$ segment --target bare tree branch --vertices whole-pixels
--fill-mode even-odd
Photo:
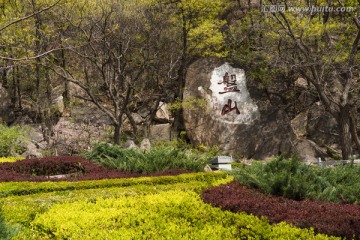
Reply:
[[[30,18],[50,9],[59,3],[62,0],[58,0],[58,1],[51,5],[42,9],[31,14],[26,16],[13,21],[0,28],[0,32],[13,25],[22,21]]]

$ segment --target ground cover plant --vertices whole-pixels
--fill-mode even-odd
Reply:
[[[251,238],[276,239],[282,238],[287,239],[336,239],[322,235],[317,235],[310,229],[299,229],[285,223],[274,225],[269,224],[266,219],[261,219],[244,213],[236,214],[220,210],[202,202],[199,195],[202,190],[211,186],[222,184],[232,180],[223,174],[193,173],[188,175],[186,183],[180,176],[171,176],[172,180],[160,185],[151,183],[150,178],[143,184],[137,184],[121,187],[117,187],[44,192],[22,196],[11,195],[2,199],[4,206],[4,216],[8,222],[21,229],[15,239],[160,239],[247,239]],[[199,174],[208,179],[208,182],[196,179]],[[155,177],[157,180],[170,177]],[[33,183],[36,185],[45,183]]]
[[[266,163],[255,162],[250,166],[243,166],[235,169],[231,173],[238,182],[242,184],[259,190],[264,193],[285,197],[296,200],[311,199],[315,199],[333,202],[359,204],[360,202],[360,166],[351,164],[347,165],[328,168],[323,168],[316,166],[306,164],[295,158],[287,159],[279,157],[270,162]]]
[[[4,216],[7,222],[11,225],[21,229],[17,237],[21,239],[41,239],[31,237],[34,233],[30,225],[36,216],[46,212],[55,204],[66,203],[77,201],[95,202],[99,199],[116,198],[131,195],[139,195],[152,194],[164,191],[175,190],[190,190],[199,193],[204,189],[211,186],[229,182],[230,178],[225,173],[192,173],[176,176],[167,176],[145,177],[122,179],[107,179],[90,181],[72,182],[36,182],[0,183],[0,200],[3,204]]]
[[[284,222],[273,225],[265,218],[260,218],[243,213],[235,213],[227,212],[204,203],[200,198],[201,192],[210,187],[228,183],[234,179],[225,172],[199,173],[188,173],[175,176],[156,176],[164,173],[132,173],[137,178],[112,178],[111,172],[124,172],[117,169],[109,169],[79,157],[50,157],[42,159],[33,159],[0,164],[6,171],[29,176],[34,179],[39,178],[46,178],[50,175],[79,173],[86,177],[87,172],[100,168],[108,171],[106,175],[96,175],[95,180],[77,181],[82,178],[74,178],[74,181],[49,181],[41,182],[37,180],[32,181],[0,182],[0,201],[3,205],[3,214],[7,228],[18,230],[14,239],[150,239],[162,238],[167,239],[240,239],[258,238],[263,239],[334,239],[336,238],[317,234],[311,228],[301,229]]]
[[[0,182],[9,181],[60,181],[65,179],[63,178],[58,178],[58,175],[65,175],[66,180],[73,181],[112,178],[123,178],[144,176],[144,174],[133,172],[127,172],[114,169],[109,169],[94,163],[79,156],[61,156],[59,157],[47,157],[39,159],[30,159],[14,162],[8,162],[0,163]],[[190,171],[178,169],[177,170],[171,169],[167,169],[167,171],[150,173],[147,175],[174,175],[188,172]]]
[[[343,205],[336,203],[321,201],[310,200],[298,201],[293,200],[283,197],[264,194],[258,191],[239,184],[236,180],[228,184],[207,189],[202,192],[202,199],[206,202],[216,207],[233,212],[245,212],[260,217],[265,216],[273,223],[278,223],[284,221],[292,224],[298,227],[305,228],[313,227],[318,232],[341,237],[345,237],[348,239],[360,239],[360,205],[355,205],[347,204]]]
[[[103,143],[94,146],[91,150],[84,154],[86,158],[109,168],[133,172],[146,173],[164,171],[170,169],[184,169],[192,171],[202,171],[208,162],[209,155],[201,153],[194,149],[180,148],[177,146],[160,146],[154,147],[147,151],[142,151],[134,149],[124,149],[119,146],[115,146]]]

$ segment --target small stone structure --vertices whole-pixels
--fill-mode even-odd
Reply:
[[[214,169],[219,169],[232,170],[231,163],[234,162],[232,156],[217,156],[215,159],[211,160],[211,168]]]

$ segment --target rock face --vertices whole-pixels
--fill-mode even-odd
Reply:
[[[194,144],[217,145],[227,154],[236,154],[248,158],[264,159],[280,153],[291,153],[294,136],[289,120],[283,111],[268,105],[259,107],[256,102],[256,96],[251,96],[247,88],[246,83],[245,72],[241,69],[232,67],[229,63],[224,63],[217,59],[201,59],[191,65],[188,72],[184,94],[184,99],[205,99],[207,103],[207,107],[189,108],[184,110],[184,122],[188,137]]]

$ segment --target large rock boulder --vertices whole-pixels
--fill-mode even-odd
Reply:
[[[226,153],[231,154],[235,154],[249,158],[264,159],[282,153],[292,153],[292,142],[294,138],[294,134],[287,116],[284,111],[268,105],[259,107],[257,103],[257,96],[250,96],[246,83],[245,72],[241,69],[232,67],[229,63],[224,63],[217,59],[201,59],[190,66],[186,80],[186,84],[184,94],[184,99],[206,99],[206,107],[188,108],[184,110],[184,122],[188,137],[194,144],[217,145]]]

